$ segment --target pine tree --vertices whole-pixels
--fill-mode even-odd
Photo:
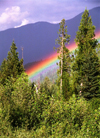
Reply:
[[[70,60],[71,62],[70,54],[69,50],[66,48],[65,44],[68,43],[69,43],[70,39],[70,35],[67,34],[67,26],[65,24],[65,19],[63,19],[60,24],[60,28],[58,33],[59,37],[56,41],[60,46],[61,47],[57,48],[59,54],[60,52],[60,55],[58,57],[59,61],[60,59],[59,66],[58,74],[60,77],[58,79],[58,85],[60,86],[60,90],[64,97],[65,98],[67,99],[69,91],[69,85],[70,69]]]
[[[3,60],[2,64],[0,68],[0,77],[1,77],[0,81],[3,85],[5,83],[6,79],[8,79],[12,76],[14,78],[18,77],[17,76],[17,75],[21,75],[22,72],[24,72],[23,61],[23,59],[19,60],[18,56],[18,52],[16,52],[17,48],[14,42],[13,40],[12,45],[9,52],[8,51],[7,61],[5,58],[4,61]]]
[[[98,45],[98,41],[94,38],[95,36],[95,32],[94,34],[95,28],[96,27],[92,24],[92,20],[87,9],[86,9],[83,14],[82,17],[80,24],[79,29],[77,33],[76,38],[75,40],[78,46],[78,50],[77,48],[76,53],[75,61],[73,67],[74,74],[76,77],[75,76],[75,81],[74,83],[76,87],[76,94],[79,94],[80,91],[80,95],[84,96],[85,98],[89,99],[93,97],[99,96],[100,94],[99,85],[100,75],[100,71],[99,69],[100,65],[98,57],[96,53],[96,49]]]

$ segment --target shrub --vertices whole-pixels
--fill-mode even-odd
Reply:
[[[11,128],[9,120],[10,107],[9,100],[8,102],[7,98],[4,94],[4,90],[3,86],[0,85],[0,136],[4,135],[8,136],[11,131]]]

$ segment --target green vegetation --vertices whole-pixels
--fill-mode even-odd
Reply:
[[[92,21],[90,16],[88,10],[84,10],[86,11],[83,13],[79,28],[79,29],[77,33],[76,38],[75,40],[78,46],[78,49],[76,51],[76,55],[75,60],[73,64],[73,72],[76,76],[76,79],[74,83],[76,83],[76,91],[74,92],[79,93],[77,92],[81,91],[81,95],[88,99],[90,99],[94,97],[100,97],[99,83],[100,79],[100,62],[98,56],[96,52],[96,49],[98,46],[99,45],[97,40],[94,38],[95,34],[94,35],[95,28],[96,27],[92,25]]]
[[[68,99],[70,95],[70,81],[69,83],[70,78],[71,68],[70,66],[71,62],[71,58],[70,53],[68,49],[69,48],[66,48],[65,44],[69,43],[70,39],[70,35],[67,34],[67,26],[65,24],[65,19],[63,19],[60,24],[60,28],[58,34],[59,36],[57,40],[56,39],[57,44],[61,45],[59,46],[61,47],[57,48],[57,52],[59,53],[59,57],[58,57],[60,61],[59,64],[59,68],[57,74],[58,72],[58,76],[57,83],[60,89],[61,94],[63,94],[63,97],[66,99]]]
[[[19,75],[23,72],[25,71],[23,65],[23,59],[19,60],[18,56],[18,52],[16,52],[17,48],[13,40],[12,45],[9,52],[8,53],[7,59],[8,60],[4,59],[0,68],[0,82],[1,84],[5,84],[6,80],[6,79],[10,79],[11,76],[14,78],[18,77],[16,76]]]
[[[40,85],[37,91],[35,83],[30,82],[26,73],[24,73],[23,60],[19,60],[17,51],[16,53],[17,47],[13,41],[10,51],[8,54],[7,61],[5,58],[2,64],[0,70],[0,137],[3,138],[62,138],[60,137],[67,138],[100,138],[100,73],[99,75],[100,69],[100,61],[98,57],[99,50],[98,52],[97,50],[100,45],[94,37],[94,32],[95,28],[92,24],[92,21],[87,10],[85,10],[75,39],[78,45],[78,47],[72,61],[72,55],[65,46],[66,42],[70,41],[69,40],[69,35],[67,35],[67,31],[65,25],[65,20],[63,19],[60,24],[60,28],[59,32],[62,37],[62,32],[63,34],[64,38],[68,37],[67,41],[63,40],[63,47],[63,51],[59,57],[60,63],[59,61],[59,66],[57,82],[53,83],[47,76]],[[62,43],[62,38],[60,36],[59,42]],[[62,86],[60,84],[62,78]],[[62,68],[61,65],[61,59],[62,61]],[[62,76],[61,73],[61,68],[62,70]]]

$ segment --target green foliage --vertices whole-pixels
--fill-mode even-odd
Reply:
[[[86,119],[85,117],[82,127],[81,132],[82,136],[89,137],[100,137],[100,108],[97,109],[99,110],[95,110],[91,112],[92,113],[88,115]]]
[[[65,46],[66,43],[69,43],[70,39],[70,35],[67,34],[67,26],[65,24],[65,19],[62,19],[60,23],[60,28],[58,34],[59,36],[57,40],[56,38],[56,43],[60,45],[61,48],[62,46],[62,36],[63,38],[63,45]],[[59,52],[59,47],[58,50]]]
[[[13,90],[11,95],[12,103],[13,103],[12,106],[10,114],[10,119],[12,123],[12,125],[13,127],[18,126],[20,127],[21,126],[25,124],[26,123],[28,122],[25,122],[27,119],[26,115],[27,116],[28,109],[29,110],[32,103],[30,102],[33,102],[33,98],[31,94],[31,88],[29,86],[28,79],[26,75],[27,74],[22,74],[16,81],[13,85]]]
[[[8,101],[6,96],[4,94],[4,90],[3,86],[0,85],[0,135],[3,134],[7,136],[9,132],[9,130],[11,130],[10,122],[9,121],[9,117],[10,105],[9,101]]]
[[[97,98],[92,98],[90,101],[91,108],[94,110],[99,108],[100,106],[100,98],[95,97]]]
[[[16,76],[19,75],[23,72],[25,71],[23,65],[23,59],[19,60],[18,56],[18,52],[16,52],[17,48],[13,40],[12,45],[9,52],[8,51],[7,61],[5,58],[4,61],[3,60],[2,64],[0,68],[0,83],[5,84],[6,80],[7,79],[8,79],[12,76],[14,78],[18,77]]]
[[[58,73],[58,79],[57,81],[59,87],[60,85],[60,90],[62,90],[63,97],[68,100],[70,95],[71,95],[70,92],[70,85],[69,81],[71,69],[70,65],[71,63],[71,56],[70,56],[71,54],[67,48],[66,47],[66,43],[69,43],[70,39],[70,35],[67,34],[67,26],[65,26],[65,19],[63,19],[60,24],[60,28],[58,34],[59,36],[57,40],[56,39],[57,44],[61,45],[59,46],[61,47],[57,48],[59,54],[60,52],[60,55],[58,57],[59,61],[60,59],[59,65],[59,69],[57,73]]]
[[[32,95],[31,91],[32,91],[30,86],[29,85],[27,77],[24,73],[16,81],[13,86],[13,90],[11,96],[11,100],[7,98],[9,97],[3,92],[6,91],[3,86],[0,87],[0,91],[3,93],[0,93],[0,111],[2,128],[0,132],[1,136],[14,137],[19,137],[17,136],[26,137],[85,137],[91,137],[96,136],[94,137],[99,137],[100,133],[100,110],[98,107],[100,107],[100,104],[98,104],[97,110],[93,109],[92,108],[92,102],[93,101],[89,102],[82,98],[77,99],[75,95],[72,96],[69,100],[70,101],[65,101],[62,99],[55,99],[55,97],[51,97],[47,98],[47,94],[43,90],[42,92],[38,92],[38,94],[34,91]],[[16,126],[21,128],[19,129],[12,130],[11,124],[14,128]],[[31,130],[27,129],[31,128]]]
[[[39,90],[41,94],[44,93],[45,93],[46,96],[47,94],[47,99],[48,99],[56,94],[56,92],[57,88],[55,84],[52,83],[48,77],[45,77],[44,81],[42,82],[40,86],[40,90]]]
[[[99,137],[100,135],[100,113],[99,109],[93,111],[91,107],[90,109],[90,104],[84,99],[83,98],[77,99],[74,94],[73,97],[67,102],[65,102],[61,100],[59,101],[60,100],[51,99],[48,108],[45,110],[44,111],[42,115],[43,121],[41,127],[36,130],[34,135],[36,136],[34,137],[77,137]],[[92,130],[93,129],[95,130]]]
[[[48,105],[47,96],[45,93],[46,92],[39,93],[41,92],[37,93],[36,92],[33,87],[33,92],[27,76],[25,73],[22,73],[21,75],[17,77],[17,80],[13,81],[13,83],[10,83],[12,79],[14,80],[14,78],[11,78],[9,81],[9,78],[6,82],[6,85],[1,85],[0,90],[1,90],[0,95],[0,105],[1,105],[0,109],[3,110],[4,110],[3,115],[4,116],[8,119],[4,121],[8,121],[9,123],[13,128],[18,127],[25,127],[25,125],[28,129],[32,129],[30,128],[34,127],[34,129],[38,126],[41,121],[41,115],[43,111],[43,108]]]
[[[18,59],[18,54],[16,51],[16,47],[13,41],[11,50],[8,54],[8,60],[4,59],[1,66],[0,73],[0,78],[1,76],[0,83],[0,137],[9,138],[19,137],[24,138],[33,138],[31,137],[40,138],[62,137],[75,138],[89,138],[87,137],[96,138],[100,138],[100,99],[99,94],[100,80],[99,73],[100,65],[98,57],[98,51],[96,51],[99,46],[98,42],[94,37],[94,31],[95,27],[92,24],[91,19],[87,10],[84,11],[80,25],[78,33],[77,31],[76,41],[78,44],[78,50],[76,50],[75,59],[72,66],[71,63],[71,56],[68,49],[65,47],[65,43],[69,41],[69,37],[66,33],[67,33],[66,27],[64,26],[65,20],[62,20],[60,27],[59,34],[64,33],[65,30],[65,39],[63,41],[64,45],[63,46],[63,55],[62,78],[60,74],[59,76],[58,85],[60,85],[60,80],[62,79],[62,87],[63,89],[62,94],[57,85],[52,83],[47,76],[41,84],[37,92],[36,90],[34,81],[33,83],[29,82],[28,76],[24,73],[23,64],[22,66],[23,61]],[[61,70],[61,62],[60,60],[59,65],[58,75]],[[63,37],[59,37],[58,44],[61,44],[62,38]],[[91,100],[86,100],[85,98],[89,99],[92,98]],[[80,97],[79,94],[80,89],[81,90]],[[73,71],[70,67],[73,66]],[[60,59],[62,55],[60,55],[59,58]],[[71,88],[71,84],[73,87]],[[67,101],[64,99],[68,99]]]
[[[94,35],[95,28],[96,27],[92,25],[92,21],[90,16],[88,10],[84,10],[86,11],[83,13],[79,28],[78,32],[77,33],[76,38],[75,40],[78,45],[78,49],[76,51],[76,55],[75,60],[73,64],[73,68],[74,86],[75,90],[76,89],[75,93],[78,94],[79,94],[80,91],[80,95],[81,95],[88,99],[92,99],[91,98],[100,96],[99,84],[100,76],[100,65],[98,57],[96,53],[96,49],[98,46],[98,41],[94,38],[95,34]]]
[[[100,43],[98,43],[98,45],[96,49],[97,56],[98,56],[100,62]]]

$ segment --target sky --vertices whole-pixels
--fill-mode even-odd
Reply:
[[[100,6],[100,0],[0,0],[0,31],[7,30],[5,29],[12,28],[16,28],[30,23],[34,23],[40,21],[44,21],[52,23],[59,23],[63,18],[66,20],[70,19],[74,17],[85,10],[86,7],[89,10],[95,7],[96,7]]]

